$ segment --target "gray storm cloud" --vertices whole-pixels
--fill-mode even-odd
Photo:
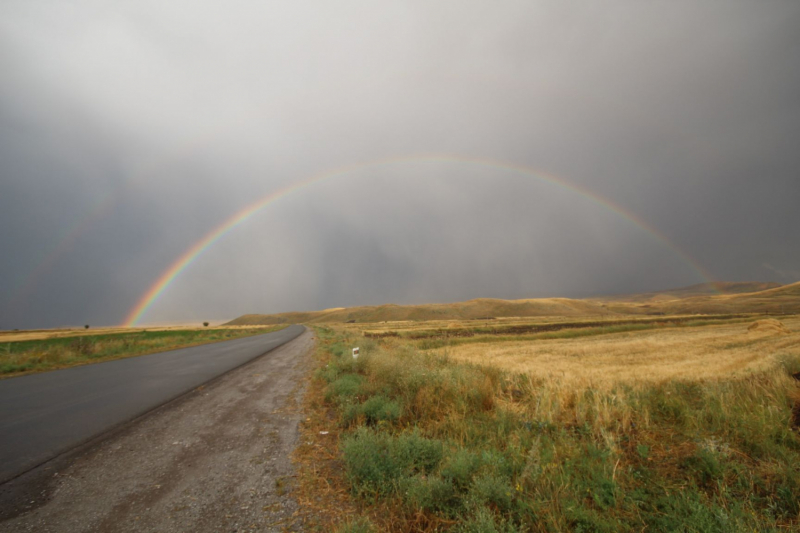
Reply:
[[[301,188],[273,202],[204,251],[165,289],[143,317],[144,322],[225,319],[247,312],[271,312],[364,304],[448,301],[477,297],[580,296],[659,289],[704,281],[693,262],[717,279],[789,281],[800,269],[800,152],[796,147],[800,129],[800,4],[792,2],[271,2],[232,5],[220,2],[36,2],[7,0],[0,11],[0,329],[120,323],[164,271],[205,235],[258,199],[321,172],[361,162],[426,153],[457,154],[460,158],[369,166]],[[611,201],[613,209],[562,184],[492,166],[471,164],[464,158],[486,158],[536,170]],[[668,239],[663,240],[629,219],[638,218]]]

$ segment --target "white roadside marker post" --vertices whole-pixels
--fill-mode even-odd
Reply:
[[[359,349],[358,347],[354,347],[352,352],[353,358],[353,359],[357,359],[359,355]]]

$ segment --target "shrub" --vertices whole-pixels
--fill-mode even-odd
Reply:
[[[341,372],[340,368],[334,363],[331,363],[319,369],[318,369],[315,376],[329,383],[335,381],[339,376]]]
[[[349,520],[338,526],[335,530],[336,533],[373,533],[375,529],[371,522],[366,517],[360,517],[358,518]]]
[[[393,422],[400,418],[402,410],[398,402],[389,400],[383,396],[374,396],[366,401],[360,406],[360,410],[364,415],[368,424],[374,424],[383,421]]]
[[[342,415],[342,422],[344,426],[350,425],[361,417],[366,424],[372,426],[382,423],[392,423],[399,419],[402,414],[402,408],[399,402],[387,399],[385,396],[378,395],[370,398],[362,404],[350,404],[345,406]]]
[[[469,495],[470,502],[474,504],[494,507],[501,511],[507,511],[511,509],[513,502],[514,489],[507,478],[497,475],[489,473],[485,473],[477,476],[473,481]]]
[[[415,472],[428,473],[434,471],[439,465],[443,458],[443,445],[440,440],[424,438],[417,430],[412,432],[403,434],[396,438],[395,452],[402,462],[407,465]]]
[[[477,454],[461,448],[448,458],[441,471],[441,475],[452,482],[454,486],[463,491],[467,489],[471,483],[481,464],[480,458]]]
[[[656,512],[646,514],[644,517],[649,529],[656,531],[680,531],[693,532],[724,533],[752,531],[765,531],[761,528],[746,527],[744,517],[734,515],[740,511],[735,508],[724,509],[712,502],[708,502],[697,490],[685,489],[673,495],[660,497],[656,501]]]
[[[424,438],[416,432],[402,434],[396,437],[386,433],[370,430],[362,427],[344,439],[342,446],[344,458],[350,480],[355,491],[360,494],[373,497],[378,496],[386,496],[397,493],[399,479],[419,474],[429,474],[440,464],[443,453],[443,447],[440,441]]]
[[[438,511],[450,514],[457,510],[459,498],[452,484],[448,481],[436,476],[415,475],[401,480],[399,484],[399,490],[406,507],[414,513],[418,510],[429,511]]]
[[[333,381],[328,387],[325,396],[326,400],[342,403],[353,400],[360,392],[364,379],[362,376],[353,374],[346,374]]]
[[[619,524],[615,522],[612,518],[607,517],[606,513],[599,512],[593,509],[581,505],[576,501],[568,501],[566,504],[566,511],[563,518],[569,526],[569,531],[581,532],[604,533],[617,533],[620,529]],[[673,529],[661,529],[655,528],[654,531],[662,531],[699,532],[704,530],[685,529],[681,528]]]
[[[336,357],[340,357],[344,354],[346,350],[344,346],[341,342],[337,342],[337,343],[332,344],[329,348],[330,353],[332,354]]]
[[[482,506],[474,515],[462,523],[456,530],[460,533],[515,533],[519,530],[512,524],[505,520],[498,520],[490,510]]]

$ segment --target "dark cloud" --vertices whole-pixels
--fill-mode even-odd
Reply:
[[[702,275],[672,248],[673,244],[718,279],[791,281],[800,268],[800,194],[798,138],[800,134],[800,5],[789,2],[506,2],[298,2],[232,6],[208,2],[147,2],[118,7],[88,0],[74,3],[6,1],[0,8],[0,314],[0,328],[119,323],[162,272],[205,234],[257,199],[314,174],[353,163],[415,153],[449,153],[497,159],[550,173],[607,199],[668,237],[669,245],[620,214],[565,187],[495,167],[452,161],[411,161],[368,167],[303,188],[269,206],[200,255],[147,312],[146,322],[229,318],[240,314],[388,302],[448,301],[474,297],[578,296],[657,289],[702,281]]]

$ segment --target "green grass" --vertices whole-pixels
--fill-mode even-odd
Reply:
[[[577,531],[614,532],[654,531],[719,532],[800,530],[800,439],[792,426],[792,410],[798,399],[797,385],[788,375],[800,369],[800,358],[787,358],[776,370],[744,379],[715,382],[675,382],[617,388],[610,391],[561,391],[556,400],[543,384],[491,368],[459,363],[406,344],[357,338],[326,328],[318,328],[321,344],[329,351],[329,363],[316,376],[328,383],[326,400],[337,411],[343,431],[340,448],[348,482],[354,498],[389,511],[383,528],[394,531],[535,532]],[[347,348],[359,344],[362,355],[354,362]]]
[[[89,335],[0,343],[0,376],[10,376],[26,373],[37,372],[114,359],[147,354],[178,348],[261,334],[280,329],[286,326],[277,326],[269,328],[224,329],[141,331],[109,334]]]

